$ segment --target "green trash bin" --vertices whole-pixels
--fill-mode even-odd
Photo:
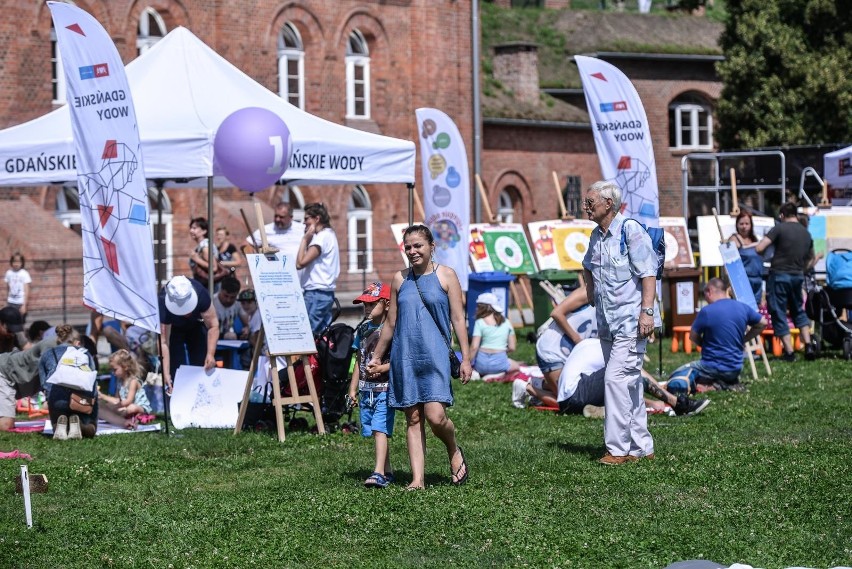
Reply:
[[[566,295],[578,286],[579,277],[577,271],[572,271],[551,269],[547,269],[530,275],[530,281],[532,286],[533,308],[535,327],[537,328],[549,318],[554,305],[550,296],[539,284],[545,280],[558,287],[562,287]]]

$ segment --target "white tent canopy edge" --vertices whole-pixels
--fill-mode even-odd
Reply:
[[[284,176],[288,182],[303,184],[331,184],[414,183],[415,147],[413,142],[365,132],[328,121],[296,108],[252,79],[219,55],[184,27],[177,27],[147,52],[125,66],[134,101],[142,144],[146,179],[186,180],[187,185],[205,187],[212,175],[216,186],[233,186],[215,169],[213,143],[217,128],[229,114],[245,107],[261,107],[276,113],[287,124],[293,139],[294,154]],[[65,106],[34,120],[0,131],[0,186],[42,185],[77,181],[69,108]],[[105,108],[121,108],[121,100],[104,103]]]

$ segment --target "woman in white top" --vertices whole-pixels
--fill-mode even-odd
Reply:
[[[336,236],[330,225],[329,213],[322,203],[312,203],[305,206],[305,234],[300,243],[295,267],[300,270],[300,279],[310,323],[314,335],[317,336],[331,324],[336,282],[340,272],[339,247]]]
[[[515,372],[519,370],[519,363],[509,358],[507,353],[516,350],[516,336],[512,325],[502,314],[503,308],[496,295],[490,292],[481,294],[476,299],[477,306],[471,347],[473,367],[481,376],[488,375]]]

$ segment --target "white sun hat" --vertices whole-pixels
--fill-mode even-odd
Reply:
[[[484,304],[489,305],[497,312],[501,314],[503,313],[503,308],[502,304],[498,298],[495,294],[490,292],[485,292],[487,293],[482,293],[477,297],[476,302],[478,304]]]
[[[166,286],[165,304],[169,312],[177,316],[183,316],[192,312],[198,304],[198,296],[192,284],[188,278],[184,276],[175,276],[170,280]]]

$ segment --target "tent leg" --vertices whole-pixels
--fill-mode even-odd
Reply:
[[[413,183],[407,183],[408,193],[408,222],[409,226],[413,225],[414,194],[414,189],[415,187]],[[425,218],[424,221],[425,224]]]
[[[213,222],[213,188],[214,180],[213,176],[209,176],[207,186],[207,197],[208,205],[207,209],[208,233],[208,241],[212,244],[215,237],[215,232]],[[212,299],[214,293],[214,262],[213,247],[208,245],[208,291]]]

